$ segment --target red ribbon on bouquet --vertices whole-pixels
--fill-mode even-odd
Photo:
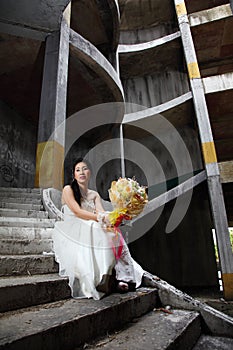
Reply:
[[[123,250],[124,240],[121,230],[119,228],[120,224],[122,223],[123,219],[128,220],[132,219],[131,218],[131,216],[126,213],[126,210],[122,209],[124,210],[116,210],[110,213],[110,221],[113,225],[113,228],[115,233],[115,237],[119,238],[119,247],[117,251],[116,246],[117,245],[112,245],[112,249],[115,257],[117,261],[121,256]]]
[[[116,236],[119,236],[119,246],[117,251],[115,244],[114,246],[112,243],[112,248],[114,255],[117,261],[120,257],[121,257],[123,249],[124,241],[121,231],[118,227],[114,227],[114,229]]]

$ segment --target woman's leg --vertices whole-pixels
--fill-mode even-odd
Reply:
[[[142,278],[144,271],[139,264],[136,263],[133,258],[132,258],[127,245],[125,241],[124,242],[122,252],[120,257],[117,261],[115,266],[116,276],[116,280],[119,281],[123,281],[129,284],[129,289],[135,289],[135,287],[137,287],[141,284]]]

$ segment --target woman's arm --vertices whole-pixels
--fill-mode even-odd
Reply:
[[[99,221],[97,219],[97,214],[89,212],[89,211],[82,209],[76,201],[74,197],[73,191],[71,187],[68,185],[64,187],[62,194],[62,200],[64,204],[67,204],[71,211],[78,217],[82,219]]]
[[[96,210],[97,212],[99,221],[101,221],[108,226],[111,226],[108,215],[108,212],[105,211],[102,205],[102,203],[100,195],[96,192],[95,203]]]

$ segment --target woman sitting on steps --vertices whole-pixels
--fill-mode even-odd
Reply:
[[[53,232],[53,237],[55,258],[59,265],[59,274],[62,276],[68,276],[72,295],[75,299],[84,297],[98,299],[113,291],[124,292],[131,291],[143,284],[144,285],[156,287],[154,280],[159,279],[156,277],[151,278],[131,256],[126,242],[121,240],[121,254],[117,257],[117,252],[119,248],[116,238],[116,233],[112,230],[106,229],[110,224],[108,217],[108,213],[104,211],[99,194],[95,191],[89,189],[88,186],[91,173],[87,162],[80,158],[74,163],[72,171],[73,175],[73,179],[71,184],[64,187],[62,194],[62,208],[64,215],[64,221],[56,222]]]

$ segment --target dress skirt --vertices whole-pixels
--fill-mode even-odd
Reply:
[[[97,300],[104,296],[105,292],[101,292],[96,289],[101,283],[106,276],[111,276],[114,268],[116,272],[116,279],[135,283],[137,288],[141,283],[142,276],[144,271],[133,259],[130,254],[127,245],[124,240],[120,258],[116,259],[114,251],[120,248],[116,246],[114,250],[112,245],[116,245],[116,237],[114,232],[105,231],[100,224],[92,220],[83,220],[74,215],[67,205],[63,205],[64,221],[60,221],[56,222],[53,232],[53,247],[55,255],[55,259],[59,265],[59,275],[68,277],[72,297],[77,298],[92,298]]]

